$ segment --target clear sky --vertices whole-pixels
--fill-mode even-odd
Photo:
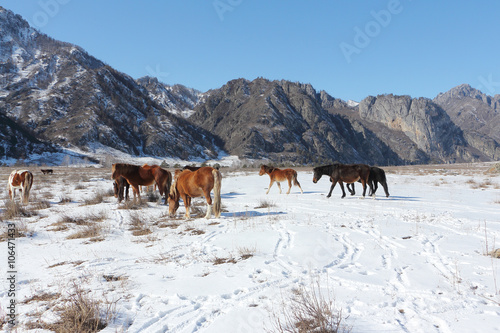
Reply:
[[[0,5],[22,16],[34,27],[54,38],[81,46],[92,55],[134,78],[151,75],[168,84],[181,84],[203,91],[220,87],[230,80],[240,78],[252,80],[258,77],[296,81],[312,84],[317,91],[324,90],[334,97],[359,101],[367,96],[389,93],[431,98],[460,84],[467,83],[489,95],[500,94],[500,0],[473,1],[467,0],[444,1],[414,0],[156,0],[0,0]]]

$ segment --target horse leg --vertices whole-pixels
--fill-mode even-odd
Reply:
[[[367,180],[360,180],[362,181],[363,191],[363,198],[365,197],[367,184],[366,181]]]
[[[332,183],[329,193],[328,192],[327,198],[330,198],[333,190],[337,182],[337,180],[336,179],[332,179]]]
[[[127,183],[129,182],[125,183],[124,189],[125,195],[125,200],[128,201],[129,201],[129,192],[130,184]],[[122,200],[123,198],[123,193],[122,195]]]
[[[274,182],[272,179],[270,182],[270,184],[266,193],[267,194],[268,194]]]
[[[191,198],[185,194],[181,196],[184,202],[186,212],[185,213],[185,218],[188,219],[190,218],[190,214],[189,209],[190,211]]]
[[[288,180],[289,189],[288,190],[286,194],[289,194],[292,186],[292,183],[291,178],[286,179]]]
[[[388,184],[384,181],[381,182],[381,183],[384,189],[384,191],[386,195],[386,197],[389,197],[389,193],[387,185]]]
[[[344,198],[346,195],[344,188],[343,182],[341,181],[339,181],[339,184],[341,188],[342,192],[342,197],[340,198]]]
[[[281,185],[280,187],[280,182],[276,182],[279,189],[279,193],[282,194]]]
[[[354,183],[347,183],[346,186],[348,191],[350,192],[351,196],[355,195],[355,188]]]
[[[212,200],[210,194],[210,190],[206,191],[205,189],[204,193],[205,199],[206,197],[207,207],[207,211],[205,217],[206,219],[210,219],[212,214]]]
[[[369,182],[370,188],[370,194],[368,194],[374,197],[376,192],[378,188],[378,183],[376,180],[374,181]]]
[[[131,185],[133,189],[134,195],[134,202],[136,202],[136,195],[138,198],[140,204],[141,202],[141,197],[139,187],[138,185]]]

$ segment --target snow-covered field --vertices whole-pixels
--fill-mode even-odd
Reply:
[[[485,254],[500,247],[500,180],[498,174],[486,174],[484,166],[469,164],[462,166],[386,168],[391,197],[385,198],[381,187],[376,198],[341,197],[340,188],[336,187],[331,198],[325,198],[331,182],[325,177],[313,185],[311,169],[300,169],[298,175],[304,194],[294,187],[289,195],[279,193],[275,184],[267,196],[268,176],[258,176],[258,170],[223,170],[222,201],[224,211],[221,218],[203,219],[205,208],[202,198],[194,201],[200,213],[189,220],[183,220],[184,208],[182,202],[176,218],[169,218],[164,203],[149,202],[140,208],[118,204],[111,192],[110,170],[102,168],[54,168],[54,175],[42,175],[39,168],[32,168],[35,178],[30,204],[25,210],[35,216],[6,218],[8,201],[5,186],[0,186],[2,238],[0,245],[0,265],[3,273],[8,270],[8,247],[5,237],[8,224],[12,223],[27,236],[15,239],[15,256],[18,332],[26,332],[28,323],[57,321],[57,308],[78,288],[91,298],[111,304],[115,311],[114,319],[102,332],[263,332],[273,329],[274,317],[281,316],[294,290],[319,285],[322,296],[333,300],[353,332],[500,332],[500,261]],[[0,291],[0,319],[5,316],[11,298],[8,294],[9,281],[2,279]],[[4,185],[12,168],[0,168],[0,180]],[[75,238],[76,231],[89,231],[91,235]]]

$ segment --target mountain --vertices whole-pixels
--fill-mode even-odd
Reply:
[[[347,104],[328,95],[324,92],[317,93],[311,85],[281,81],[271,81],[261,78],[251,81],[240,79],[231,81],[219,89],[207,92],[204,102],[197,105],[194,114],[188,119],[195,124],[218,136],[224,143],[224,148],[228,153],[248,158],[259,159],[268,159],[274,162],[293,162],[299,164],[319,163],[329,161],[378,163],[382,161],[403,162],[371,133],[363,128],[355,128],[346,118],[326,112],[323,106],[339,108],[348,108]]]
[[[32,29],[21,17],[0,7],[0,46],[1,52],[0,75],[0,113],[24,127],[40,140],[52,143],[65,148],[75,147],[90,153],[101,147],[109,147],[132,155],[143,156],[173,156],[183,158],[216,158],[220,150],[216,143],[216,137],[174,114],[151,98],[147,89],[127,75],[119,72],[88,54],[82,49],[74,45],[57,41]]]
[[[203,95],[200,91],[177,84],[172,86],[159,82],[157,78],[147,76],[138,79],[137,82],[147,90],[150,97],[154,101],[159,105],[170,112],[186,118],[192,114],[194,107],[202,100]]]
[[[432,99],[391,95],[368,96],[359,103],[335,98],[323,91],[317,91],[309,84],[260,78],[254,80],[234,79],[219,88],[203,92],[180,85],[167,85],[150,76],[135,80],[90,55],[78,46],[57,41],[33,29],[20,16],[0,7],[0,137],[2,141],[0,152],[3,160],[25,158],[35,154],[65,153],[75,150],[90,157],[119,152],[134,156],[202,160],[217,158],[226,153],[243,158],[269,161],[270,163],[308,165],[333,162],[386,165],[467,162],[495,160],[500,159],[500,115],[500,95],[491,97],[467,85],[458,86]]]
[[[493,97],[487,95],[467,84],[464,84],[451,89],[447,92],[439,94],[433,101],[446,111],[452,120],[464,133],[464,138],[468,144],[493,160],[500,160],[500,95],[498,94]]]

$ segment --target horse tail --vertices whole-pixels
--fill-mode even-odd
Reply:
[[[213,168],[212,173],[214,177],[214,198],[213,207],[214,213],[216,218],[220,217],[221,211],[221,182],[222,176],[219,170]]]
[[[294,169],[292,180],[293,180],[293,184],[296,186],[300,186],[299,182],[298,184],[297,175],[297,173]]]
[[[26,205],[29,201],[29,193],[32,186],[33,180],[33,176],[31,172],[27,171],[25,177],[25,179],[23,185],[23,196],[24,200],[23,200]]]

